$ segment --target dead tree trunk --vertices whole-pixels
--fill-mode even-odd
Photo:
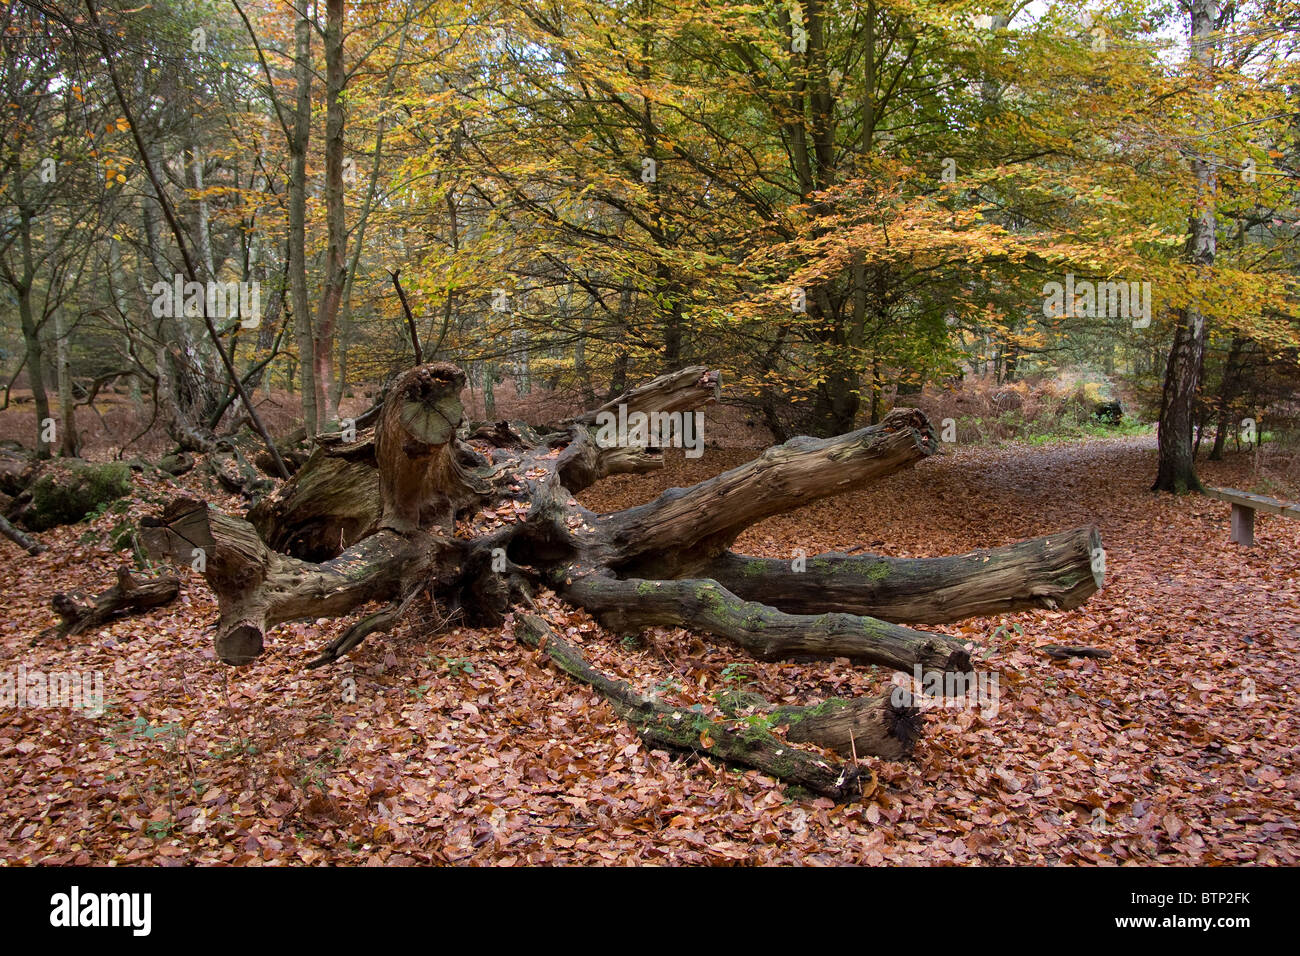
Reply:
[[[459,609],[472,625],[513,620],[513,633],[566,673],[600,692],[652,745],[709,753],[840,799],[855,793],[857,768],[834,755],[905,757],[919,734],[920,716],[905,695],[776,708],[760,700],[719,716],[679,713],[592,669],[580,652],[525,610],[545,587],[620,631],[655,625],[683,626],[731,643],[758,659],[841,658],[907,671],[969,673],[969,648],[944,635],[925,633],[896,622],[929,623],[1032,607],[1075,608],[1102,584],[1092,559],[1100,539],[1091,527],[957,558],[903,559],[833,554],[812,558],[802,574],[783,561],[735,554],[728,549],[743,530],[763,519],[857,487],[923,460],[937,451],[937,440],[920,412],[896,409],[879,424],[829,439],[796,438],[710,480],[623,511],[598,515],[580,505],[573,495],[608,474],[662,468],[662,449],[649,445],[605,447],[597,440],[598,412],[689,413],[717,399],[718,375],[700,366],[665,376],[579,417],[543,428],[516,422],[463,425],[459,395],[466,378],[457,367],[437,362],[408,371],[389,391],[375,425],[350,441],[328,436],[297,474],[244,521],[188,499],[177,500],[143,529],[143,542],[156,558],[189,561],[202,554],[205,577],[219,599],[216,653],[227,664],[248,664],[263,651],[267,629],[289,619],[345,615],[374,600],[387,603],[351,625],[313,664],[334,662],[372,633],[393,627],[414,600],[428,594],[444,615]]]
[[[180,581],[175,575],[165,575],[149,580],[137,580],[126,566],[117,569],[117,584],[88,601],[75,594],[59,593],[53,596],[51,603],[62,622],[52,630],[60,637],[76,635],[126,615],[140,613],[168,603],[179,595]]]

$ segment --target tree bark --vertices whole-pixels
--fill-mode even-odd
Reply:
[[[1158,426],[1158,471],[1152,490],[1180,493],[1204,490],[1195,470],[1193,443],[1194,408],[1204,361],[1207,336],[1206,316],[1194,305],[1181,310],[1166,370],[1161,411]],[[1217,181],[1214,158],[1197,153],[1191,164],[1196,183],[1196,203],[1190,214],[1186,258],[1203,276],[1213,266],[1216,248],[1216,218],[1214,196]],[[1215,37],[1219,9],[1217,0],[1190,0],[1192,59],[1205,79],[1207,96],[1212,78],[1217,41]]]
[[[290,285],[301,378],[303,414],[309,436],[316,434],[320,426],[314,356],[315,352],[312,317],[308,294],[306,268],[306,168],[310,134],[311,108],[311,36],[312,24],[305,1],[295,27],[294,71],[296,90],[293,123],[288,140],[290,159],[288,194]]]
[[[1084,527],[1068,532],[959,556],[915,559],[830,553],[804,558],[805,571],[795,571],[790,560],[748,557],[726,552],[702,567],[700,572],[744,599],[757,600],[791,613],[816,613],[830,608],[915,624],[934,624],[1032,609],[1068,610],[1082,605],[1103,583],[1103,574],[1093,557],[1100,551],[1100,536],[1095,527]]]
[[[32,296],[35,268],[32,246],[32,221],[35,211],[25,201],[22,162],[15,161],[13,168],[14,195],[19,214],[18,230],[22,261],[22,276],[7,276],[14,288],[18,299],[20,321],[26,353],[28,377],[33,394],[36,412],[36,457],[41,458],[50,457],[52,444],[46,440],[45,422],[49,419],[49,403],[44,380],[44,358],[39,327],[34,315]]]
[[[334,343],[338,316],[347,279],[345,204],[343,176],[345,75],[343,62],[344,0],[326,0],[326,24],[324,34],[324,48],[326,67],[326,130],[324,146],[327,241],[324,278],[313,333],[317,419],[318,428],[328,425],[336,416],[333,385],[334,373]]]

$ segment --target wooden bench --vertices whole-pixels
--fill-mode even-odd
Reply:
[[[1254,521],[1256,511],[1292,518],[1300,518],[1300,504],[1290,503],[1260,495],[1232,489],[1207,488],[1205,492],[1208,497],[1231,503],[1231,541],[1247,546],[1254,546]]]

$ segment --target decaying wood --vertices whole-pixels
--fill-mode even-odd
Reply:
[[[42,553],[46,550],[45,546],[31,536],[12,525],[4,516],[0,514],[0,533],[24,549],[29,554],[34,556]]]
[[[861,755],[871,755],[893,760],[902,760],[909,756],[921,734],[921,710],[913,704],[910,694],[891,695],[854,699],[833,698],[815,705],[775,707],[759,695],[741,690],[719,694],[718,706],[731,717],[747,717],[759,723],[784,728],[786,740],[797,743],[813,743],[855,760]]]
[[[327,560],[378,529],[381,508],[378,486],[378,475],[373,462],[354,461],[332,455],[323,448],[317,448],[291,481],[260,501],[249,511],[248,518],[269,546],[278,551],[309,560]]]
[[[761,661],[798,657],[847,658],[855,662],[881,665],[908,672],[918,665],[924,670],[966,672],[971,668],[968,650],[946,636],[925,633],[877,619],[835,612],[812,615],[792,615],[760,603],[742,600],[715,581],[700,579],[657,581],[591,576],[581,578],[560,592],[598,617],[604,623],[618,631],[639,630],[652,625],[682,626],[727,638]]]
[[[54,630],[57,635],[64,637],[76,635],[126,615],[142,613],[170,602],[179,595],[180,581],[175,575],[165,575],[151,579],[139,579],[133,576],[128,567],[118,567],[116,584],[90,600],[86,600],[73,594],[57,593],[50,602],[62,621]]]
[[[1093,526],[953,557],[906,559],[873,555],[819,554],[796,562],[791,560],[747,557],[727,551],[698,570],[741,597],[754,599],[790,612],[814,612],[829,608],[916,624],[935,624],[1037,608],[1060,610],[1077,608],[1104,583],[1094,557],[1100,549],[1100,535]]]
[[[813,743],[836,751],[846,757],[869,755],[900,761],[910,755],[921,732],[920,710],[913,706],[896,704],[890,695],[855,700],[832,699],[816,706],[777,708],[771,715],[775,724],[787,727],[786,739],[798,743]]]
[[[637,693],[626,683],[612,679],[592,668],[578,649],[560,637],[536,615],[523,614],[518,617],[516,633],[521,642],[540,649],[547,659],[563,672],[600,693],[623,719],[633,726],[648,745],[681,752],[705,754],[762,771],[813,792],[841,801],[857,793],[860,771],[856,767],[835,763],[815,753],[802,750],[768,731],[762,721],[720,721],[691,710],[676,708]]]
[[[848,490],[918,462],[938,451],[938,440],[919,411],[897,408],[879,424],[828,439],[799,437],[768,449],[750,462],[687,489],[670,489],[649,503],[610,516],[608,564],[623,574],[645,577],[674,577],[695,573],[699,566],[724,551],[746,528],[764,519]]]
[[[327,560],[378,529],[382,509],[374,427],[361,427],[378,421],[386,402],[356,422],[357,434],[348,442],[340,434],[319,436],[316,449],[291,480],[254,506],[247,516],[267,542],[277,550],[308,560]],[[633,446],[600,447],[594,435],[598,412],[616,410],[621,402],[634,412],[690,412],[716,402],[720,387],[719,373],[698,365],[659,378],[575,419],[537,428],[521,422],[474,423],[462,430],[467,441],[502,453],[527,447],[563,450],[557,470],[568,493],[577,494],[600,479],[614,474],[647,473],[664,467],[663,449]],[[401,386],[400,380],[385,391],[385,397]],[[471,467],[481,467],[481,463],[465,462]],[[466,445],[459,452],[464,460]]]
[[[218,597],[219,618],[215,646],[219,659],[233,665],[249,663],[263,652],[266,630],[275,624],[299,619],[342,615],[371,600],[389,600],[404,589],[418,584],[427,562],[439,552],[431,535],[402,536],[389,530],[378,531],[330,561],[315,564],[275,552],[267,546],[248,522],[214,511],[201,501],[179,498],[169,504],[160,518],[141,528],[141,541],[155,559],[203,565],[206,580]]]
[[[765,704],[721,718],[682,713],[592,669],[579,650],[523,609],[545,588],[618,630],[678,625],[720,638],[759,659],[827,657],[903,670],[968,674],[970,649],[951,638],[905,627],[1025,608],[1075,608],[1103,583],[1091,560],[1101,541],[1091,527],[953,558],[904,559],[830,553],[806,560],[807,566],[731,553],[735,538],[757,521],[854,488],[925,460],[939,448],[929,424],[917,410],[896,409],[877,425],[828,439],[795,438],[692,488],[672,489],[642,506],[600,515],[580,505],[574,494],[606,475],[662,468],[662,450],[649,445],[605,447],[598,440],[599,412],[690,413],[717,400],[718,375],[702,366],[663,376],[574,419],[539,427],[520,422],[463,423],[460,398],[465,376],[454,366],[436,362],[416,367],[389,385],[372,425],[353,434],[319,437],[315,452],[291,480],[251,511],[249,521],[215,512],[200,501],[177,499],[142,529],[142,542],[157,557],[199,565],[218,599],[217,654],[227,664],[248,664],[262,653],[269,627],[293,619],[344,616],[375,602],[312,662],[313,667],[336,661],[372,634],[395,626],[415,601],[433,601],[440,614],[480,626],[515,618],[515,634],[566,673],[596,690],[653,745],[701,753],[759,769],[814,792],[845,798],[856,792],[857,757],[900,759],[911,752],[920,730],[920,711],[886,697],[828,701],[804,707]]]

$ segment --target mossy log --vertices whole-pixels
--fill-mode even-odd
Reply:
[[[797,657],[846,658],[856,663],[874,664],[908,672],[918,665],[925,671],[965,672],[970,670],[970,655],[963,646],[946,636],[930,634],[869,617],[836,612],[807,615],[790,614],[758,602],[742,600],[716,581],[706,579],[644,580],[588,575],[565,587],[561,593],[597,616],[602,622],[619,631],[636,631],[652,625],[680,626],[725,637],[759,660],[777,660]]]
[[[26,489],[13,502],[9,518],[28,530],[38,532],[49,530],[60,525],[77,523],[100,507],[131,494],[131,468],[124,462],[95,463],[72,459],[47,463]]]
[[[638,693],[624,682],[617,681],[591,667],[578,649],[555,633],[541,618],[530,614],[520,614],[515,633],[522,643],[539,649],[556,668],[597,691],[609,702],[617,714],[635,728],[647,745],[690,754],[703,754],[757,769],[812,792],[838,800],[849,799],[859,791],[860,767],[834,762],[814,752],[804,751],[770,732],[766,720],[717,720],[692,710],[673,707]]]

